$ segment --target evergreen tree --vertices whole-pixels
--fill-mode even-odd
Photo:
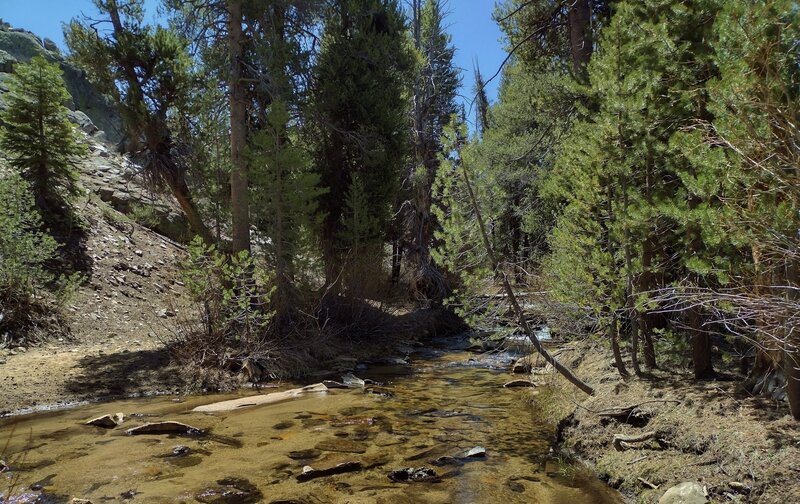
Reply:
[[[459,74],[453,63],[455,52],[450,36],[444,29],[444,3],[440,0],[415,0],[412,5],[412,35],[420,60],[414,83],[412,113],[414,156],[407,179],[413,195],[408,204],[404,204],[407,240],[407,255],[412,277],[411,282],[415,293],[420,297],[440,302],[449,290],[430,254],[436,224],[431,213],[432,199],[432,187],[439,165],[438,154],[441,150],[441,138],[443,129],[456,109],[455,98],[460,82]]]
[[[64,105],[69,98],[58,66],[37,55],[28,63],[17,66],[9,84],[9,92],[7,96],[7,108],[0,117],[4,126],[0,141],[0,146],[10,157],[10,164],[19,171],[30,184],[37,204],[41,209],[50,212],[58,210],[68,197],[77,193],[77,177],[76,164],[86,152],[86,148],[78,139],[78,134],[68,119],[68,110]]]
[[[375,220],[381,232],[367,247],[372,261],[381,261],[385,232],[399,186],[402,168],[406,165],[409,144],[405,119],[408,108],[406,94],[413,60],[406,36],[406,28],[402,12],[396,0],[342,0],[329,8],[314,73],[313,112],[317,147],[315,164],[320,173],[322,187],[328,191],[320,198],[320,209],[324,216],[321,233],[327,280],[332,283],[339,275],[353,244],[342,232],[346,197],[356,177],[361,180],[370,218]]]

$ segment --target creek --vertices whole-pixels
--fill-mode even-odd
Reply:
[[[0,475],[0,496],[14,483],[12,502],[67,503],[76,496],[93,502],[170,503],[410,503],[476,503],[607,504],[623,502],[622,497],[593,476],[584,466],[559,460],[551,451],[555,426],[543,421],[529,402],[536,389],[502,388],[513,376],[507,371],[514,354],[500,353],[478,355],[467,352],[463,339],[443,340],[411,353],[410,365],[374,366],[356,373],[379,384],[362,389],[332,390],[325,394],[309,394],[290,401],[214,414],[191,412],[197,406],[258,393],[249,390],[238,394],[134,399],[103,403],[0,420],[0,456],[11,468]],[[174,420],[202,429],[202,435],[127,435],[126,429],[148,422]],[[430,467],[437,475],[424,481],[394,482],[387,475],[393,470]],[[304,466],[325,469],[347,463],[352,472],[299,481]],[[124,412],[126,422],[114,429],[83,425],[88,418]],[[485,456],[465,457],[471,448],[485,448]],[[287,390],[298,384],[284,384],[259,393]]]

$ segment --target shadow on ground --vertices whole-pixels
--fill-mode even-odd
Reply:
[[[156,392],[174,392],[180,389],[182,384],[176,369],[171,366],[168,349],[159,349],[135,351],[96,356],[84,356],[79,363],[81,374],[66,382],[66,390],[76,394],[95,397],[113,397],[141,395]]]

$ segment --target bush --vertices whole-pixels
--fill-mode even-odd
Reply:
[[[190,321],[185,321],[179,331],[180,340],[174,347],[177,359],[183,363],[202,369],[210,368],[235,372],[255,366],[264,368],[274,357],[274,347],[269,337],[275,313],[269,310],[274,283],[273,278],[262,269],[257,268],[250,254],[244,253],[233,257],[203,243],[197,237],[189,246],[189,256],[182,266],[182,276],[192,299],[198,306],[200,326]],[[217,388],[215,384],[204,383],[200,385]]]
[[[37,311],[34,306],[44,304],[48,295],[44,287],[56,279],[45,269],[45,264],[55,258],[58,245],[54,239],[41,230],[41,218],[35,207],[32,193],[28,184],[18,174],[0,178],[0,199],[3,203],[3,211],[0,215],[0,337],[6,340],[15,338],[14,332],[9,336],[9,331],[20,331],[27,327],[33,312]]]

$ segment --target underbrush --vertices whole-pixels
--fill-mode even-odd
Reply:
[[[61,316],[61,307],[70,300],[82,278],[79,272],[64,272],[61,264],[71,249],[60,245],[58,241],[46,231],[41,217],[35,206],[28,184],[18,175],[0,176],[0,199],[5,209],[0,215],[0,347],[24,346],[37,343],[50,336],[67,334]]]
[[[409,311],[395,300],[388,302],[392,288],[384,271],[373,271],[368,275],[347,275],[346,283],[318,291],[307,287],[302,289],[283,286],[282,297],[277,294],[279,287],[271,273],[249,255],[233,256],[195,241],[189,248],[189,257],[180,270],[194,306],[191,315],[179,318],[170,347],[173,359],[179,364],[189,388],[197,390],[230,390],[248,382],[255,383],[268,380],[300,379],[324,370],[337,371],[337,359],[345,357],[363,360],[386,356],[399,341],[448,333],[465,328],[462,321],[444,309]]]

